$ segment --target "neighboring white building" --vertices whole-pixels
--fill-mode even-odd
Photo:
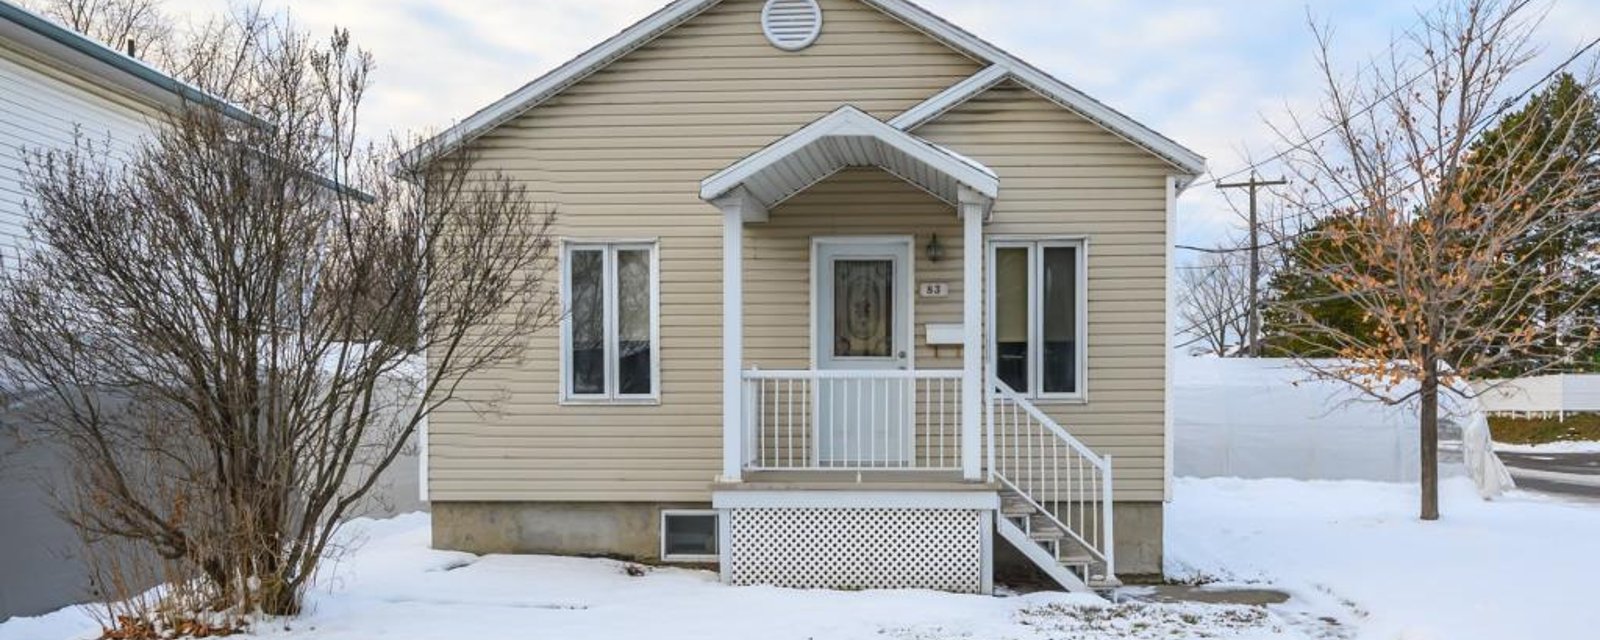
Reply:
[[[1554,416],[1564,419],[1568,414],[1600,412],[1600,374],[1555,374],[1511,379],[1492,379],[1475,382],[1474,387],[1481,393],[1480,401],[1486,412],[1492,415],[1533,415]]]
[[[141,62],[6,1],[0,0],[0,253],[8,263],[15,258],[15,249],[25,237],[25,206],[30,197],[25,186],[25,160],[30,151],[70,148],[77,137],[125,152],[155,125],[161,109],[192,103],[211,105],[240,120],[262,122],[253,116]]]
[[[264,124],[261,120],[135,60],[6,1],[0,0],[0,259],[11,265],[18,247],[26,240],[25,217],[30,195],[25,183],[25,160],[32,151],[71,148],[77,136],[126,154],[157,124],[162,109],[188,104],[208,104],[241,121]],[[0,511],[8,515],[0,534],[6,543],[0,546],[0,617],[42,613],[90,597],[81,564],[70,559],[76,551],[74,532],[56,516],[45,486],[63,469],[54,451],[46,447],[29,447],[12,455],[0,472]],[[0,450],[11,443],[10,431],[26,433],[30,426],[15,420],[0,407]]]

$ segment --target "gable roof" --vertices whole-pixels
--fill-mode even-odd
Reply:
[[[991,169],[973,160],[887,124],[853,106],[846,105],[722,170],[702,182],[701,198],[710,202],[743,187],[764,207],[770,209],[797,193],[848,166],[879,166],[948,203],[956,204],[963,184],[992,199],[998,196],[999,178]]]
[[[947,90],[908,112],[919,115],[902,121],[903,116],[892,123],[903,130],[912,129],[1010,77],[1034,91],[1161,158],[1189,175],[1199,175],[1205,171],[1205,160],[1202,156],[1004,51],[907,0],[858,0],[970,57],[991,64],[989,68]],[[548,100],[620,58],[720,3],[723,0],[677,0],[532,82],[499,99],[404,155],[400,161],[407,164],[424,163],[446,154]]]
[[[173,106],[187,102],[214,108],[231,119],[260,127],[270,126],[266,121],[220,98],[173,77],[106,45],[4,0],[0,0],[0,39],[14,43],[106,85],[123,89],[158,105]]]

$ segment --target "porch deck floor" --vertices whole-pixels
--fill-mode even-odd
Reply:
[[[743,482],[734,483],[720,482],[713,484],[713,489],[719,491],[756,490],[764,491],[781,490],[897,491],[997,491],[999,485],[985,481],[966,481],[959,471],[874,471],[796,470],[746,472]]]

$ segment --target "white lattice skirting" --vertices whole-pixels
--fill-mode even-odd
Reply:
[[[979,510],[967,509],[911,508],[741,508],[730,510],[729,580],[735,584],[767,584],[787,587],[843,589],[916,588],[975,593],[982,589],[982,530]]]

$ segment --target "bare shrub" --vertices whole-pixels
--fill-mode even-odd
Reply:
[[[458,392],[468,374],[518,360],[530,336],[553,325],[557,308],[545,275],[551,272],[550,209],[532,200],[521,185],[464,154],[450,155],[424,169],[388,168],[401,146],[361,145],[356,131],[372,61],[341,32],[319,44],[283,23],[257,19],[219,37],[235,48],[215,53],[228,72],[203,75],[267,124],[200,103],[169,112],[148,143],[124,161],[88,142],[31,156],[27,175],[37,203],[27,212],[31,243],[16,268],[0,274],[0,381],[34,395],[25,410],[70,457],[74,481],[69,518],[90,546],[109,599],[125,599],[148,572],[167,585],[150,601],[128,600],[107,610],[111,632],[197,620],[198,629],[227,629],[248,613],[295,614],[340,526],[404,450],[424,419],[445,403],[470,400]]]

